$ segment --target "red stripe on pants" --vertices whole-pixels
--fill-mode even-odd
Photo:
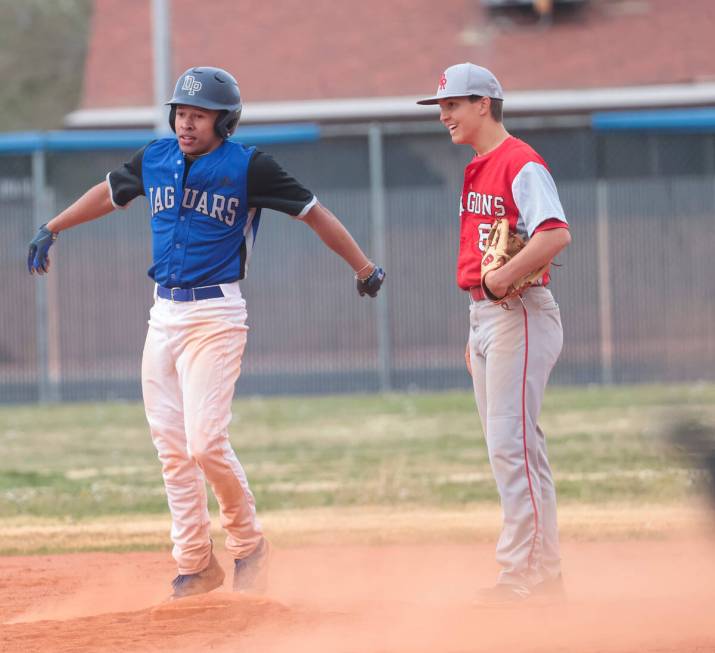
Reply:
[[[523,369],[521,406],[522,410],[522,438],[523,442],[525,466],[530,496],[534,514],[534,534],[528,558],[528,568],[531,569],[532,565],[532,558],[538,533],[538,512],[534,496],[528,457],[526,416],[526,389],[529,345],[528,342],[528,314],[525,306],[522,300],[522,309],[524,316],[525,340],[524,367]]]

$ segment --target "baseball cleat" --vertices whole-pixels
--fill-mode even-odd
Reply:
[[[172,581],[173,593],[170,599],[173,600],[199,594],[207,593],[221,586],[225,577],[225,573],[221,567],[213,553],[212,552],[208,567],[200,572],[192,574],[180,574]]]
[[[266,591],[269,560],[271,552],[271,548],[269,542],[263,537],[255,550],[245,558],[235,560],[234,565],[233,592],[247,592],[262,593]]]
[[[566,600],[566,594],[564,586],[562,574],[559,573],[558,576],[547,579],[535,585],[531,589],[531,595],[536,599],[548,601],[560,602]]]
[[[476,605],[482,607],[508,607],[518,605],[530,598],[531,592],[527,586],[515,584],[500,583],[492,587],[482,589],[477,592],[477,596],[475,600]]]

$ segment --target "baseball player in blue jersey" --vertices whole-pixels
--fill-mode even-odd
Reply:
[[[137,195],[147,196],[151,217],[153,261],[148,273],[156,285],[142,361],[142,389],[148,423],[161,465],[172,521],[171,539],[179,573],[173,581],[173,599],[208,592],[221,586],[225,575],[213,553],[205,482],[209,482],[220,506],[220,522],[226,533],[226,547],[234,559],[233,591],[260,591],[264,584],[270,548],[256,515],[255,502],[242,467],[229,442],[228,431],[235,383],[238,378],[247,335],[246,306],[238,283],[245,276],[263,207],[281,211],[309,225],[327,245],[354,269],[358,294],[375,297],[385,277],[384,271],[369,260],[339,220],[268,154],[228,140],[238,125],[242,105],[237,81],[220,68],[198,67],[187,70],[177,82],[170,104],[170,126],[177,136],[154,140],[40,229],[29,246],[28,267],[31,273],[43,274],[49,270],[49,249],[62,231],[127,206]]]

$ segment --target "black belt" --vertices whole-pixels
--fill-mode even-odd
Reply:
[[[157,284],[157,293],[158,297],[176,302],[187,302],[207,299],[225,297],[220,285],[209,286],[194,288],[166,288]]]

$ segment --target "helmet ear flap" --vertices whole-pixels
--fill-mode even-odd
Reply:
[[[234,112],[227,121],[226,128],[227,133],[226,138],[230,137],[236,129],[238,125],[239,119],[237,115]]]
[[[240,116],[240,111],[232,111],[222,110],[219,114],[215,122],[214,128],[218,136],[224,139],[229,138],[236,128],[238,124]]]
[[[176,132],[175,124],[176,114],[176,105],[172,103],[171,107],[168,121],[171,128],[174,133]]]

